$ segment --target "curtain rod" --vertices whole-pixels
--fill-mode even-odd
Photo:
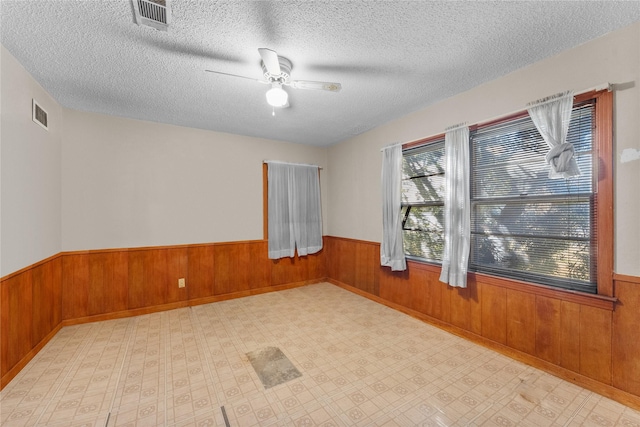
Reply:
[[[608,93],[615,89],[615,84],[607,82],[589,88],[574,92],[572,96],[580,95],[584,93],[591,92],[597,92],[606,89]],[[520,108],[512,111],[508,113],[503,113],[497,116],[482,120],[475,124],[482,123],[486,123],[501,119],[527,110],[528,108],[525,106],[524,108]],[[402,145],[409,144],[419,140],[414,140],[396,144],[389,145],[380,149],[381,152],[390,147],[397,145]],[[463,126],[468,126],[466,121],[457,125],[451,126],[444,131],[453,130]]]
[[[576,94],[570,91],[561,92],[560,93],[542,98],[539,100],[529,102],[526,106],[527,111],[532,108],[533,108],[553,103],[570,95],[572,99],[575,98]]]
[[[386,146],[380,149],[380,152],[382,152],[386,150],[387,148],[391,148],[399,145],[401,146],[404,144],[402,143],[395,143]]]
[[[282,161],[267,160],[263,160],[263,163],[266,164],[272,163],[273,164],[285,164],[297,166],[305,166],[316,167],[321,170],[324,170],[321,166],[309,164],[295,163],[286,162]]]
[[[463,122],[455,125],[453,125],[445,129],[445,132],[447,132],[460,129],[464,127],[468,127],[468,123],[467,122]]]
[[[575,96],[594,91],[600,91],[605,89],[609,92],[613,91],[614,85],[608,82],[592,87],[578,91],[575,91],[573,95],[575,98]],[[522,112],[528,110],[528,108],[533,106],[526,106],[523,108],[518,109],[510,112],[501,114],[491,118],[480,121],[477,123],[485,123],[490,122]],[[553,102],[550,100],[546,102]],[[536,104],[539,105],[545,105],[544,104]]]
[[[609,92],[613,91],[615,84],[607,82],[589,88],[574,92],[574,96],[586,93],[593,91],[600,91],[605,89]],[[503,113],[499,115],[477,122],[479,123],[485,123],[490,122],[519,113],[528,109],[526,106],[524,107],[507,113]],[[445,129],[448,130],[452,130],[467,125],[465,121],[464,123]],[[401,145],[411,143],[418,140],[402,143]],[[419,138],[419,140],[429,138],[430,137],[424,138]],[[386,147],[385,147],[380,150],[382,152]]]

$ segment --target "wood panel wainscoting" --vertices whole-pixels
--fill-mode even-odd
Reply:
[[[141,248],[63,252],[0,279],[0,389],[4,388],[18,373],[63,326],[137,315],[235,298],[301,286],[326,280],[325,250],[309,256],[271,260],[267,258],[267,240]],[[178,278],[185,278],[185,288],[178,288]]]
[[[640,344],[636,328],[640,321],[640,277],[614,274],[614,297],[601,297],[537,286],[479,274],[470,274],[467,289],[452,288],[439,281],[439,266],[409,261],[406,272],[393,272],[379,265],[380,243],[325,236],[323,251],[312,256],[274,261],[267,258],[267,242],[263,240],[161,247],[82,251],[61,253],[2,278],[0,282],[0,388],[4,387],[63,326],[142,314],[286,289],[326,280],[338,286],[386,305],[635,408],[640,410]],[[178,278],[186,278],[186,288],[178,288]]]
[[[0,389],[4,387],[40,350],[57,332],[61,328],[62,308],[62,258],[58,254],[37,263],[3,278],[0,282],[0,368],[1,377]]]
[[[337,237],[326,237],[325,242],[327,272],[329,282],[430,323],[448,331],[620,402],[640,410],[640,342],[637,330],[640,320],[640,277],[614,275],[614,297],[597,296],[533,285],[481,274],[469,273],[467,289],[453,288],[439,281],[440,266],[410,261],[405,272],[392,272],[389,268],[380,266],[380,244],[376,243]]]

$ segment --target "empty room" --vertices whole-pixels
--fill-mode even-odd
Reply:
[[[399,1],[1,0],[0,5],[0,425],[13,426],[637,426],[640,421],[640,1]]]

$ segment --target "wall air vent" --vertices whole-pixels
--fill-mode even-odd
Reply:
[[[167,31],[170,19],[170,0],[131,0],[133,5],[135,18],[137,24],[143,26],[148,26],[158,30]]]
[[[32,120],[43,128],[48,131],[48,115],[46,111],[39,105],[35,99],[32,99]]]

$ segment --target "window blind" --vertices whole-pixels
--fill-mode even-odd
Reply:
[[[581,175],[567,180],[548,178],[548,166],[544,159],[549,149],[528,116],[491,126],[480,127],[472,134],[471,151],[471,182],[472,202],[470,263],[473,270],[593,293],[596,292],[595,234],[595,201],[592,152],[593,147],[594,103],[584,103],[573,108],[567,141],[573,144]]]
[[[406,256],[441,262],[444,243],[443,205],[444,191],[444,139],[414,149],[406,150],[403,155],[402,202],[403,233]]]

